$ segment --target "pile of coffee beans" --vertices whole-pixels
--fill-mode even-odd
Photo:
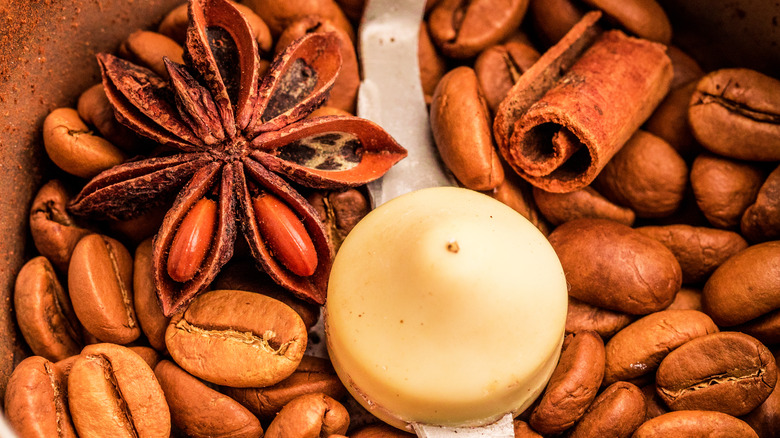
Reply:
[[[780,392],[777,388],[780,330],[780,80],[739,67],[704,73],[693,58],[671,44],[666,50],[675,71],[668,95],[588,186],[565,194],[537,189],[516,175],[496,149],[492,121],[517,80],[589,10],[601,10],[603,26],[668,45],[673,31],[663,10],[652,0],[613,2],[597,0],[429,0],[420,34],[418,60],[434,138],[444,163],[462,186],[487,193],[523,214],[549,238],[561,261],[571,291],[561,360],[541,398],[515,419],[515,436],[634,437],[690,436],[780,437]],[[412,436],[360,414],[327,360],[304,353],[319,340],[312,330],[321,315],[319,307],[296,299],[255,268],[241,245],[210,289],[170,319],[160,311],[151,271],[152,239],[168,206],[163,205],[129,221],[79,222],[65,207],[87,179],[135,155],[156,153],[156,146],[117,123],[101,83],[86,90],[72,108],[54,109],[43,125],[44,148],[62,173],[41,188],[30,210],[30,228],[38,255],[18,273],[14,298],[17,322],[32,355],[16,367],[5,394],[4,415],[21,437],[77,436],[386,437]],[[364,0],[245,0],[240,8],[253,30],[263,59],[268,62],[291,41],[309,32],[336,32],[341,42],[343,66],[329,98],[312,116],[354,113],[359,77],[354,34],[365,4]],[[136,31],[120,46],[119,55],[167,76],[162,56],[181,62],[187,19],[186,4],[167,14],[156,31]],[[334,250],[370,208],[362,188],[339,192],[310,191],[309,198],[325,225]],[[523,342],[523,335],[509,329],[509,342]]]

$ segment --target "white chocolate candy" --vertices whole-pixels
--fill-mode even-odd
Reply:
[[[567,309],[567,287],[560,261],[543,235],[526,219],[507,206],[479,192],[449,187],[422,189],[393,199],[370,213],[351,231],[338,252],[331,272],[325,317],[328,351],[339,376],[353,396],[372,413],[392,425],[409,430],[414,423],[448,426],[477,426],[492,423],[508,413],[518,413],[532,403],[545,386],[559,358]]]

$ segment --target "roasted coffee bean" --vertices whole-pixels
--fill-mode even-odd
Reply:
[[[721,265],[710,277],[703,289],[703,309],[719,326],[732,326],[746,322],[780,308],[780,240],[751,246],[735,255]]]
[[[181,431],[189,437],[229,437],[240,438],[260,437],[264,434],[260,422],[249,411],[234,400],[210,388],[202,382],[168,360],[162,360],[154,369],[155,374],[165,395],[166,400],[170,409],[172,422]]]
[[[18,436],[25,438],[48,438],[52,437],[65,438],[76,438],[76,434],[71,418],[67,400],[67,391],[64,387],[65,376],[53,363],[40,356],[31,356],[19,363],[12,373],[7,385],[4,404],[4,412],[5,418]]]
[[[598,334],[592,331],[584,331],[567,335],[559,362],[552,375],[539,403],[532,413],[529,422],[533,429],[544,434],[553,434],[561,432],[571,427],[585,412],[595,398],[602,381],[604,373],[604,343]]]
[[[163,315],[154,284],[151,259],[152,259],[153,243],[151,237],[143,242],[136,248],[134,261],[133,278],[134,304],[138,323],[152,346],[159,351],[165,351],[165,333],[170,319]]]
[[[780,400],[780,385],[776,385],[773,391],[767,399],[761,405],[742,418],[763,438],[776,438],[780,437]],[[780,350],[775,355],[775,361],[780,360]]]
[[[473,69],[466,67],[458,67],[445,75],[436,87],[430,109],[431,127],[436,145],[446,166],[464,186],[473,190],[489,190],[498,186],[504,179],[504,172],[493,142],[492,125],[489,110]]]
[[[528,6],[528,0],[511,0],[507,2],[503,2],[492,0],[440,0],[430,12],[428,20],[432,38],[436,44],[446,56],[454,58],[469,58],[475,56],[482,50],[497,43],[512,33],[520,25]]]
[[[697,283],[705,281],[714,270],[729,258],[747,247],[747,242],[738,234],[734,232],[704,227],[694,227],[687,225],[670,225],[666,226],[649,226],[637,228],[637,231],[657,240],[670,249],[677,259],[682,269],[683,283]]]
[[[639,315],[661,310],[669,305],[680,288],[682,277],[680,266],[673,254],[663,244],[619,223],[601,219],[578,219],[561,225],[549,236],[549,240],[558,255],[571,288],[569,294],[577,299],[596,306],[626,313]]]
[[[505,176],[504,180],[500,185],[485,193],[508,206],[520,214],[527,219],[546,236],[549,235],[551,228],[540,212],[533,198],[532,191],[532,186],[513,172],[508,172]]]
[[[755,200],[764,178],[764,172],[755,165],[709,154],[701,154],[694,160],[691,170],[690,178],[697,205],[711,224],[719,228],[732,228],[738,226],[745,211]]]
[[[215,384],[237,387],[258,387],[272,385],[286,378],[294,372],[302,358],[307,344],[307,333],[303,322],[296,312],[281,302],[260,294],[234,290],[214,290],[197,296],[185,311],[174,315],[166,331],[166,345],[169,353],[178,365],[197,377]]]
[[[14,307],[16,311],[17,323],[21,332],[34,354],[52,361],[57,361],[79,353],[82,347],[82,343],[80,334],[82,329],[71,306],[70,299],[58,280],[51,263],[44,257],[40,256],[31,260],[24,265],[17,276],[14,292]]]
[[[685,52],[673,45],[667,45],[667,55],[671,60],[674,73],[670,89],[675,90],[685,85],[701,79],[705,74],[698,62]],[[687,120],[687,112],[684,118]]]
[[[411,434],[384,423],[376,423],[361,427],[349,434],[350,438],[410,438],[416,436],[416,435]]]
[[[689,116],[690,125],[695,137],[703,146],[712,152],[723,156],[741,160],[762,161],[780,161],[780,103],[777,98],[780,93],[780,81],[749,69],[733,68],[718,70],[710,73],[699,81],[695,92],[690,101]]]
[[[266,274],[256,268],[254,261],[235,258],[225,266],[212,284],[212,289],[240,290],[254,292],[268,296],[285,304],[293,309],[300,316],[308,331],[314,326],[319,318],[320,312],[320,306],[299,299],[277,284]]]
[[[261,419],[271,419],[291,400],[301,395],[313,393],[323,393],[335,399],[340,399],[346,394],[346,390],[336,374],[332,366],[328,360],[311,356],[303,356],[302,360],[291,376],[271,386],[263,388],[235,388],[227,387],[223,388],[224,393],[240,403]]]
[[[163,392],[152,370],[140,356],[125,347],[112,344],[95,344],[85,347],[73,365],[68,378],[68,390],[69,404],[75,427],[80,437],[168,437],[171,431],[170,414]]]
[[[283,438],[293,436],[305,438],[327,437],[334,434],[345,434],[349,425],[349,415],[346,409],[339,402],[324,394],[315,393],[300,396],[292,400],[281,410],[268,427],[265,434],[265,438]]]
[[[177,42],[162,34],[149,31],[138,30],[129,35],[127,39],[120,45],[119,50],[120,56],[137,64],[145,66],[152,70],[160,77],[167,79],[169,75],[163,59],[165,57],[179,64],[184,64],[183,57],[184,49]]]
[[[421,24],[418,36],[418,60],[420,72],[420,79],[426,103],[430,104],[434,92],[437,85],[446,72],[447,68],[444,58],[438,52],[434,46],[428,29],[427,22],[423,21]]]
[[[117,236],[120,240],[128,242],[128,244],[139,244],[144,240],[153,236],[159,231],[166,213],[171,206],[167,204],[155,206],[135,217],[124,220],[114,220],[109,222],[108,227],[112,236]]]
[[[667,413],[669,411],[664,402],[657,393],[655,383],[653,382],[642,387],[641,389],[645,399],[646,406],[645,421]]]
[[[780,308],[764,315],[760,317],[739,325],[733,327],[732,330],[743,332],[756,338],[763,343],[767,345],[771,345],[780,344]]]
[[[697,410],[683,410],[685,411],[670,412],[654,418],[644,423],[635,431],[633,438],[664,438],[668,437],[691,438],[701,437],[718,438],[758,438],[756,432],[745,422],[732,416],[720,412]]]
[[[58,108],[51,112],[44,121],[43,128],[44,145],[49,158],[61,169],[68,173],[84,178],[92,178],[102,171],[124,162],[127,158],[118,148],[103,138],[93,135],[81,119],[75,109],[69,108]]]
[[[555,44],[581,19],[584,13],[583,7],[569,0],[530,0],[530,13],[533,20],[535,30],[548,46]]]
[[[741,221],[741,230],[743,235],[749,240],[753,242],[761,242],[769,240],[776,240],[780,239],[780,166],[778,166],[766,179],[758,192],[755,203],[749,206],[743,215]]]
[[[148,364],[151,369],[154,369],[160,360],[160,356],[158,352],[151,347],[143,346],[131,346],[127,348],[132,351],[138,355]]]
[[[766,347],[753,337],[739,332],[721,332],[695,338],[668,354],[659,366],[656,375],[656,382],[658,394],[672,410],[712,410],[734,415],[743,415],[751,411],[766,400],[774,388],[777,380],[777,367],[773,355]]]
[[[85,123],[94,126],[103,137],[113,144],[117,146],[127,153],[134,153],[146,145],[145,141],[136,134],[130,129],[121,124],[114,116],[113,108],[109,102],[102,83],[99,83],[89,88],[80,95],[77,106],[78,113]]]
[[[682,157],[664,140],[648,132],[638,130],[604,167],[595,182],[596,186],[605,197],[632,209],[638,217],[663,217],[672,213],[680,207],[687,181],[688,169]]]
[[[349,189],[345,191],[313,192],[307,199],[317,212],[335,252],[337,252],[346,236],[354,227],[371,209],[369,202],[361,192],[355,189]]]
[[[541,56],[537,50],[528,44],[513,41],[500,45],[492,46],[482,51],[475,61],[474,69],[489,108],[494,113],[509,91],[522,74],[532,66]]]
[[[579,331],[590,330],[597,332],[603,340],[609,338],[633,321],[633,317],[630,315],[605,309],[590,305],[575,298],[569,296],[567,316],[565,327],[566,333],[574,333]]]
[[[526,422],[521,420],[516,419],[513,421],[514,437],[517,438],[542,438],[542,436],[531,428]]]
[[[606,343],[606,359],[604,384],[608,385],[621,380],[629,381],[655,371],[665,356],[679,346],[694,338],[717,332],[718,328],[706,314],[695,310],[664,310],[644,317],[632,323],[620,331]]]
[[[675,89],[674,87],[655,110],[644,126],[646,130],[664,140],[678,152],[682,158],[688,161],[694,158],[702,151],[702,147],[696,141],[690,129],[687,115],[689,102],[696,88],[696,81],[692,81],[687,84]],[[672,53],[667,50],[667,54]]]
[[[646,404],[641,390],[633,384],[626,382],[616,382],[605,389],[593,402],[569,435],[570,438],[584,438],[606,436],[619,438],[628,437],[644,422],[646,410]]]
[[[307,15],[319,16],[332,22],[347,33],[354,42],[355,36],[354,29],[342,11],[333,0],[289,0],[280,2],[275,0],[246,0],[241,3],[247,6],[259,16],[267,25],[273,37],[277,37],[293,22]]]
[[[353,115],[341,109],[328,106],[321,106],[308,115],[306,118],[309,119],[320,117],[335,115],[342,116],[348,116]]]
[[[157,31],[166,36],[183,45],[186,39],[186,33],[189,22],[188,15],[188,5],[184,3],[169,12],[160,23]],[[235,6],[248,22],[258,44],[259,50],[263,53],[267,53],[271,50],[272,44],[272,40],[269,28],[261,18],[245,5],[228,0],[234,6]]]
[[[77,225],[66,209],[70,198],[63,184],[58,180],[51,180],[41,187],[33,201],[30,213],[30,229],[36,249],[44,256],[62,273],[67,273],[68,265],[74,249],[80,239],[91,232]]]
[[[675,296],[674,301],[664,310],[686,310],[684,309],[702,311],[702,295],[701,290],[686,287],[682,287]]]
[[[566,193],[553,193],[534,187],[533,194],[536,204],[546,219],[553,225],[558,225],[578,218],[590,218],[607,219],[630,226],[634,223],[636,215],[631,209],[613,203],[602,196],[591,186],[581,189]]]
[[[123,344],[133,341],[140,335],[141,330],[137,323],[133,302],[132,281],[133,260],[127,249],[119,242],[107,236],[95,234],[83,238],[75,248],[68,272],[68,289],[76,316],[87,331],[102,341]]]
[[[642,38],[668,44],[671,38],[672,30],[667,16],[659,4],[653,0],[612,1],[608,0],[583,0],[582,2],[570,0],[534,0],[530,6],[536,27],[544,37],[549,44],[555,43],[579,21],[587,10],[589,6],[602,11],[608,18],[610,22],[617,24],[629,32]]]
[[[584,3],[602,11],[610,20],[617,23],[627,31],[642,38],[666,44],[670,42],[672,34],[671,25],[663,9],[655,0],[583,0]]]

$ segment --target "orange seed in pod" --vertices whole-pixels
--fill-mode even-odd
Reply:
[[[203,198],[196,202],[182,221],[176,233],[168,255],[167,266],[168,275],[177,282],[185,282],[193,278],[199,269],[212,242],[217,218],[217,203],[211,199]]]
[[[298,276],[311,276],[315,271],[318,263],[317,254],[313,243],[301,220],[291,209],[275,196],[265,193],[253,198],[253,206],[260,233],[268,244],[276,257],[285,267]]]

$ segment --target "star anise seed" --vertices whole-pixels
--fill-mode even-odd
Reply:
[[[87,184],[69,207],[74,214],[119,218],[132,216],[177,193],[154,241],[153,262],[154,277],[164,313],[168,316],[183,308],[194,296],[205,289],[232,255],[238,224],[256,261],[276,282],[303,298],[321,305],[325,299],[327,280],[332,262],[330,246],[316,211],[286,179],[306,187],[332,189],[364,184],[381,176],[407,152],[376,124],[356,117],[342,116],[303,119],[326,99],[341,64],[336,36],[313,32],[294,42],[274,60],[267,74],[261,78],[257,44],[245,19],[230,3],[224,0],[190,0],[190,18],[183,65],[166,60],[169,82],[149,70],[108,54],[98,54],[106,93],[119,121],[140,134],[178,151],[174,154],[126,162],[100,174]]]

